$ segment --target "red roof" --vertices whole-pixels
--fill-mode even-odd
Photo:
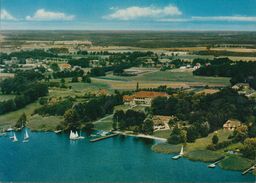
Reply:
[[[162,97],[166,97],[169,95],[166,93],[162,92],[146,91],[141,91],[134,93],[133,97],[134,96],[136,98],[151,98]]]

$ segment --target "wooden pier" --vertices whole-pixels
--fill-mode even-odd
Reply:
[[[242,175],[244,175],[248,173],[249,171],[254,170],[255,167],[256,169],[256,164],[254,165],[243,172],[242,171]]]
[[[90,142],[95,142],[109,138],[119,135],[120,134],[110,134],[112,135],[108,135],[101,137],[90,140]]]

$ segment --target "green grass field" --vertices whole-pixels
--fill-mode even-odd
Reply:
[[[210,162],[214,162],[224,157],[224,155],[220,153],[212,151],[206,150],[196,150],[198,151],[193,151],[187,154],[186,157],[191,160],[196,161]]]
[[[94,128],[97,130],[103,130],[108,131],[112,130],[113,119],[112,121],[113,116],[111,115],[107,117],[102,119],[103,120],[100,120],[94,123]]]
[[[169,136],[170,138],[171,130],[160,130],[155,132],[154,131],[153,136],[154,136],[162,138],[166,138],[166,140]]]
[[[31,117],[27,125],[31,130],[36,131],[52,131],[56,130],[56,127],[65,119],[61,116],[48,116],[44,117],[36,114],[36,115],[31,116]]]
[[[224,169],[233,170],[238,170],[242,171],[248,168],[253,165],[253,161],[239,156],[233,155],[231,155],[227,157],[219,163],[220,167]]]
[[[11,126],[14,126],[21,115],[24,113],[27,115],[28,120],[30,120],[30,116],[34,111],[35,109],[40,107],[40,104],[37,102],[30,104],[25,107],[25,108],[12,112],[2,115],[0,115],[0,128],[7,128]]]

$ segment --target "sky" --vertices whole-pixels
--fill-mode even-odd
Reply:
[[[14,29],[23,30],[102,30],[211,30],[256,31],[256,0],[0,0],[0,30],[10,30]]]

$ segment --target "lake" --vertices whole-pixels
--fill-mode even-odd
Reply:
[[[70,141],[67,134],[56,135],[55,133],[47,132],[30,132],[30,141],[27,143],[22,143],[23,132],[17,132],[16,135],[20,141],[14,143],[8,137],[0,137],[0,181],[44,182],[255,182],[255,177],[251,174],[242,177],[241,172],[233,171],[226,171],[219,168],[211,169],[207,168],[207,164],[199,162],[194,162],[183,158],[175,161],[171,159],[171,155],[160,154],[152,152],[150,148],[155,142],[154,140],[131,137],[118,136],[93,143],[89,142],[89,137],[75,142]]]

